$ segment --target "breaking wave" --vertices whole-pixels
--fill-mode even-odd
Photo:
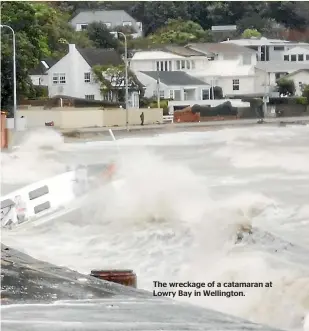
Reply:
[[[10,171],[6,170],[4,180],[14,179],[14,174],[25,161],[28,179],[38,180],[42,176],[55,174],[70,162],[100,162],[111,157],[117,163],[120,177],[124,179],[123,185],[116,189],[106,185],[89,197],[79,211],[38,227],[33,226],[13,231],[2,231],[3,242],[22,250],[38,258],[86,273],[95,268],[131,268],[138,274],[138,286],[152,291],[154,280],[165,281],[208,281],[273,282],[273,288],[246,289],[246,296],[237,298],[213,297],[200,297],[185,299],[189,302],[246,318],[253,321],[291,330],[307,330],[309,306],[309,228],[308,191],[309,136],[307,127],[259,128],[245,129],[226,129],[217,131],[169,134],[148,138],[120,139],[117,147],[112,141],[65,145],[56,133],[47,133],[52,152],[34,143],[38,140],[32,138],[32,145],[18,150]],[[239,231],[243,232],[242,239],[237,241]]]

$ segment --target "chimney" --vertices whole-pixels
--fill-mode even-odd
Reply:
[[[70,53],[75,51],[76,49],[75,44],[69,44],[69,51]]]

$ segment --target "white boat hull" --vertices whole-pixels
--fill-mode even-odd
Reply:
[[[76,171],[70,171],[63,174],[31,184],[23,188],[1,197],[1,226],[5,228],[9,228],[25,226],[29,222],[35,221],[38,225],[49,221],[63,215],[63,214],[76,209],[81,205],[82,201],[86,197],[89,190],[88,178],[84,181],[76,181]],[[116,180],[112,182],[112,188],[119,189],[123,184],[123,180]]]

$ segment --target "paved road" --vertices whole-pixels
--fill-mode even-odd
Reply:
[[[170,129],[174,128],[181,129],[179,128],[208,127],[215,127],[230,126],[257,125],[257,119],[240,119],[238,120],[230,120],[214,121],[204,122],[184,123],[162,124],[145,125],[143,126],[139,125],[133,126],[128,127],[129,131],[144,130],[149,130]],[[282,122],[287,123],[298,122],[309,123],[309,116],[304,116],[300,117],[295,117],[273,118],[269,118],[265,119],[265,124],[274,124]],[[77,131],[81,133],[102,133],[107,131],[111,128],[105,127],[97,127],[95,128],[82,128],[74,130],[72,129],[65,129],[59,130],[63,133],[66,133],[74,131]],[[114,131],[126,131],[126,127],[112,127],[111,129]]]

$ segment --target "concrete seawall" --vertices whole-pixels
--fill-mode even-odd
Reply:
[[[150,292],[139,290],[98,279],[94,277],[83,275],[71,270],[40,261],[2,244],[1,249],[1,274],[2,278],[1,305],[2,319],[1,323],[3,330],[46,331],[56,330],[61,331],[86,330],[104,330],[109,331],[116,330],[183,331],[203,330],[214,331],[220,330],[233,331],[243,330],[252,331],[280,331],[273,328],[252,323],[245,320],[207,309],[205,309],[164,298],[153,297]]]
[[[97,128],[84,128],[73,130],[59,130],[68,140],[95,138],[100,139],[105,137],[109,137],[109,129],[111,129],[117,133],[117,137],[128,137],[137,135],[147,135],[169,133],[185,131],[217,130],[221,128],[255,126],[257,125],[262,127],[266,125],[270,125],[273,126],[294,124],[305,125],[309,122],[309,116],[305,117],[275,118],[266,119],[263,124],[258,124],[258,119],[249,119],[227,120],[207,122],[182,123],[147,125],[141,126],[142,125],[131,126],[127,127]]]

